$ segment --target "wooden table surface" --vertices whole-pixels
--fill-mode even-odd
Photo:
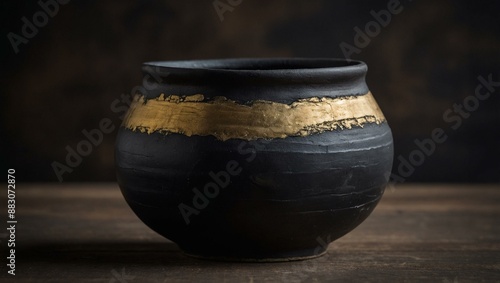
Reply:
[[[326,255],[312,260],[282,263],[228,263],[199,260],[185,256],[174,244],[158,235],[145,226],[128,207],[116,184],[17,184],[16,268],[16,277],[7,274],[6,191],[0,196],[2,229],[0,235],[2,249],[0,282],[7,282],[138,282],[386,282],[500,282],[500,185],[401,185],[387,190],[381,202],[372,215],[354,231],[331,244]]]

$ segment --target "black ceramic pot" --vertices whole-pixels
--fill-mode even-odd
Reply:
[[[367,67],[363,62],[328,59],[225,59],[221,60],[154,62],[143,64],[145,93],[136,95],[120,129],[116,144],[116,161],[118,181],[126,201],[142,221],[155,231],[176,243],[187,254],[198,257],[226,260],[257,261],[277,261],[310,258],[324,253],[328,243],[348,233],[369,216],[382,196],[392,164],[393,146],[390,128],[365,82]]]

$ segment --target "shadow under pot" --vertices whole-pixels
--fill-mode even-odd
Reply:
[[[391,132],[386,120],[365,82],[367,67],[364,62],[329,59],[277,59],[237,59],[155,62],[144,63],[143,70],[145,76],[143,92],[134,97],[117,136],[115,154],[118,183],[127,202],[140,219],[153,230],[176,243],[186,254],[202,258],[237,261],[285,261],[312,258],[325,253],[328,243],[346,234],[365,220],[379,202],[387,183],[393,160],[393,144]]]

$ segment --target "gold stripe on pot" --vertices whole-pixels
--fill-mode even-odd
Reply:
[[[212,100],[204,101],[204,96],[200,94],[185,96],[170,95],[146,100],[142,95],[136,95],[124,120],[123,126],[134,131],[138,131],[150,134],[156,132],[182,134],[188,136],[196,135],[205,136],[211,135],[220,140],[235,138],[247,140],[252,140],[260,138],[285,138],[291,136],[306,136],[327,131],[349,129],[353,127],[360,127],[369,123],[381,124],[385,119],[372,94],[368,93],[360,96],[348,96],[332,98],[328,97],[301,99],[290,104],[286,104],[262,100],[257,100],[250,104],[241,104],[223,97],[218,97]]]

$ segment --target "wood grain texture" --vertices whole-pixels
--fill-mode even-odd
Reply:
[[[500,185],[406,185],[387,190],[381,202],[372,215],[359,227],[344,237],[331,244],[325,256],[307,261],[284,263],[223,263],[199,260],[184,256],[175,245],[150,230],[129,210],[116,184],[56,184],[36,185],[18,184],[17,195],[17,274],[15,278],[6,274],[5,263],[1,265],[0,281],[7,282],[277,282],[500,282]],[[2,262],[5,262],[5,229],[6,209],[1,210],[2,227]],[[6,194],[2,194],[0,200],[5,209]]]

